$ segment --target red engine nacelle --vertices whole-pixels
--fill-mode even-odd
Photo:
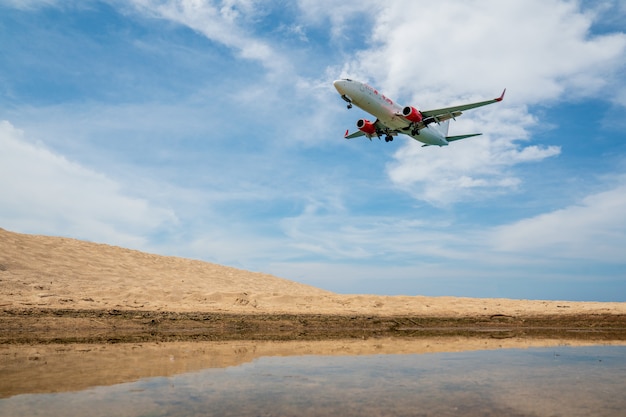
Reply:
[[[419,110],[411,106],[405,106],[402,112],[402,115],[408,120],[412,122],[417,123],[421,122],[423,120],[423,116]]]
[[[356,125],[359,130],[367,134],[368,135],[375,135],[376,133],[376,128],[373,123],[365,119],[359,119]]]

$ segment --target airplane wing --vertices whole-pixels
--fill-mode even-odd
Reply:
[[[506,90],[505,88],[500,97],[490,100],[483,101],[479,102],[456,106],[438,109],[433,110],[421,111],[422,115],[426,118],[433,118],[437,121],[443,121],[442,117],[453,115],[455,115],[447,118],[451,118],[456,117],[455,113],[483,106],[502,101]]]
[[[366,135],[365,134],[365,133],[359,130],[356,131],[351,134],[349,134],[349,130],[346,130],[346,132],[344,138],[347,139],[351,139]]]

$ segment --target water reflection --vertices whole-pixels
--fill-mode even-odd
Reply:
[[[14,395],[6,392],[5,385],[0,391],[6,398],[0,400],[0,416],[32,415],[101,416],[156,416],[179,415],[198,416],[355,415],[507,415],[622,416],[625,405],[626,346],[564,346],[562,342],[543,341],[543,347],[464,351],[462,345],[479,348],[483,341],[455,339],[449,340],[410,341],[386,340],[344,341],[315,347],[315,342],[186,344],[177,347],[166,345],[135,346],[134,353],[115,367],[104,358],[111,375],[123,373],[132,378],[133,360],[136,372],[145,373],[144,359],[153,366],[154,375],[130,382],[60,393]],[[81,378],[79,372],[69,372],[40,350],[33,369],[45,370],[47,359],[63,377]],[[83,347],[85,357],[105,357],[106,348],[99,352]],[[88,380],[94,367],[80,368],[78,356],[74,356],[74,368],[79,368]],[[512,341],[487,341],[487,348],[494,349],[494,343],[506,345]],[[2,376],[13,375],[5,365]],[[107,371],[95,372],[106,378]],[[113,383],[105,378],[102,383]]]

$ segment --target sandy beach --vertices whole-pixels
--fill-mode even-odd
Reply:
[[[204,340],[208,337],[228,338],[228,334],[261,338],[264,332],[278,337],[289,329],[297,335],[308,334],[322,339],[324,330],[335,325],[346,330],[349,337],[361,328],[389,336],[389,332],[431,329],[543,329],[610,330],[618,339],[626,330],[626,303],[586,302],[408,296],[342,295],[266,274],[247,271],[200,261],[150,254],[113,246],[57,237],[20,234],[0,229],[0,338],[5,344],[31,334],[33,343],[67,336],[67,329],[83,329],[85,334],[106,332],[106,336],[96,341],[107,341],[113,329],[158,334],[166,338],[181,334],[183,328]],[[76,335],[67,340],[90,341]]]
[[[3,377],[0,383],[0,398],[26,393],[75,391],[98,385],[111,385],[149,377],[173,375],[201,369],[235,366],[265,356],[320,355],[364,355],[443,352],[556,346],[619,345],[626,343],[626,303],[615,303],[405,296],[341,295],[266,274],[246,271],[199,261],[149,254],[117,247],[64,238],[19,234],[0,229],[0,367]]]

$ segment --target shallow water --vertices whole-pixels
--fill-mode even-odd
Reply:
[[[40,394],[22,394],[0,399],[0,416],[271,416],[293,415],[304,416],[330,415],[363,416],[623,416],[626,405],[626,346],[589,346],[581,347],[553,346],[544,348],[508,349],[439,353],[343,355],[310,355],[279,357],[262,356],[231,366],[204,369],[170,376],[156,376],[108,386],[93,387],[78,391]]]

